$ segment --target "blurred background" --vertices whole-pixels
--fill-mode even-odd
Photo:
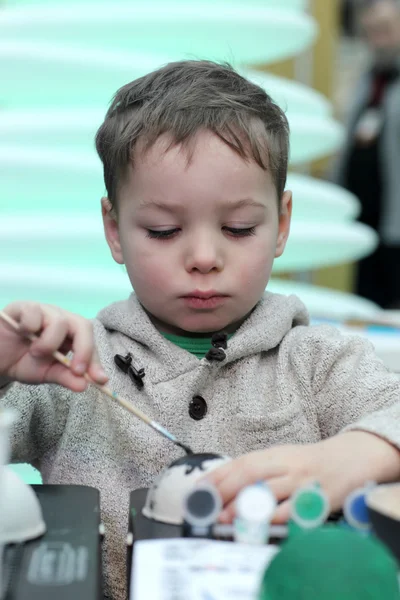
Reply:
[[[293,225],[286,252],[276,261],[269,290],[298,295],[308,306],[313,322],[328,321],[350,334],[356,332],[369,338],[388,367],[400,373],[400,80],[397,69],[400,64],[400,2],[396,0],[200,0],[196,3],[183,0],[35,0],[0,0],[0,305],[22,298],[56,304],[90,318],[106,304],[126,297],[132,289],[124,270],[113,262],[102,233],[100,199],[104,192],[101,166],[94,149],[94,135],[117,88],[173,59],[204,58],[228,62],[263,87],[286,112],[291,126],[291,154],[288,184],[294,195]]]

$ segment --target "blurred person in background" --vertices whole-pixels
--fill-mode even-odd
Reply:
[[[341,0],[339,7],[340,7],[340,21],[342,29],[342,32],[345,36],[353,38],[357,35],[355,24],[355,0]]]
[[[357,18],[370,52],[370,63],[367,70],[362,75],[352,95],[347,126],[347,139],[338,160],[335,179],[341,185],[356,195],[360,200],[362,209],[359,220],[378,231],[380,242],[376,252],[359,262],[356,279],[356,293],[377,303],[384,308],[400,308],[400,0],[361,0],[358,4]]]

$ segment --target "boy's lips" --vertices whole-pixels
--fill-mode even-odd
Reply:
[[[220,293],[214,290],[203,291],[199,290],[196,290],[182,297],[186,305],[190,306],[191,308],[202,309],[210,309],[215,308],[223,304],[228,296]]]
[[[215,297],[226,297],[226,294],[223,294],[218,292],[214,290],[203,291],[199,290],[195,290],[185,295],[182,297],[188,298],[192,298],[209,299]]]

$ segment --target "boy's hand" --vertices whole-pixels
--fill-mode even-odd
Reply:
[[[332,511],[342,508],[346,496],[356,488],[363,485],[368,481],[384,482],[400,479],[400,452],[386,441],[372,434],[360,431],[355,431],[341,434],[318,443],[305,445],[292,445],[280,446],[247,454],[222,466],[208,475],[206,479],[216,486],[223,500],[224,510],[220,517],[221,522],[231,522],[235,514],[234,500],[239,491],[246,486],[261,480],[267,481],[278,502],[281,502],[274,517],[274,523],[285,523],[290,515],[289,498],[301,486],[311,482],[318,482],[326,493],[330,501]]]
[[[83,391],[88,385],[83,376],[87,371],[89,376],[97,382],[103,384],[108,380],[102,368],[95,349],[92,326],[88,320],[54,306],[29,302],[14,302],[3,310],[21,326],[21,333],[15,331],[0,318],[0,382],[15,381],[32,384],[47,383],[57,383],[77,392]],[[70,370],[51,355],[56,349],[65,354],[72,350],[74,354]],[[33,342],[22,336],[22,332],[35,334],[39,339]]]

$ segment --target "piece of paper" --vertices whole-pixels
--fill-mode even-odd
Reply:
[[[131,576],[131,589],[130,600],[257,600],[260,584],[267,566],[278,551],[277,546],[253,546],[242,544],[209,540],[183,539],[148,540],[135,542]]]

